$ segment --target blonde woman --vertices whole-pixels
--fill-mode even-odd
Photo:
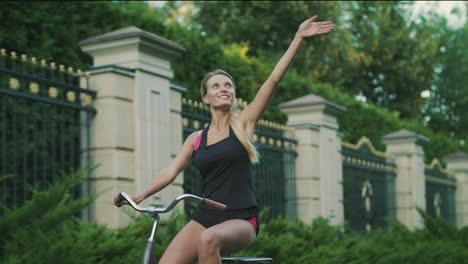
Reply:
[[[301,23],[289,47],[277,64],[269,77],[261,87],[252,102],[239,113],[231,113],[236,96],[236,87],[232,77],[226,71],[218,70],[207,73],[203,79],[201,86],[201,95],[204,103],[208,105],[211,115],[211,123],[204,130],[195,132],[188,136],[183,145],[181,150],[169,166],[160,172],[143,192],[131,197],[138,203],[169,185],[175,178],[189,163],[192,158],[203,177],[203,195],[208,198],[227,205],[227,209],[222,212],[209,209],[202,206],[196,209],[189,222],[176,236],[172,241],[161,258],[159,263],[195,263],[197,259],[200,264],[220,263],[220,255],[230,254],[249,247],[253,244],[259,231],[258,208],[251,182],[252,164],[258,162],[259,156],[251,141],[257,123],[292,61],[304,38],[327,33],[334,29],[335,25],[331,21],[315,22],[317,16],[313,16]],[[115,204],[120,206],[115,196]]]

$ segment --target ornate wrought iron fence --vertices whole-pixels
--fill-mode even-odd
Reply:
[[[298,142],[292,138],[292,129],[287,127],[262,120],[257,127],[254,137],[254,141],[261,157],[261,162],[254,167],[254,173],[253,182],[257,198],[261,208],[268,208],[270,217],[280,216],[291,217],[296,217],[295,199],[296,195],[295,186],[295,161],[297,154],[295,150]],[[185,139],[191,133],[204,128],[209,125],[211,119],[208,109],[200,102],[184,99],[182,111],[183,123],[183,134]],[[184,172],[184,192],[199,194],[202,192],[202,178],[194,166],[190,165]],[[187,204],[186,209],[188,214],[194,209]],[[239,99],[237,105],[245,106],[245,102]]]
[[[456,224],[455,197],[455,191],[456,181],[453,175],[451,175],[448,171],[444,170],[438,160],[434,160],[430,165],[425,165],[426,195],[425,194],[426,202],[426,212],[433,217],[442,217],[450,223],[454,225]]]
[[[376,151],[369,140],[363,136],[356,145],[347,143],[342,143],[343,169],[343,186],[345,222],[353,229],[359,231],[369,231],[376,227],[382,227],[386,226],[386,218],[396,218],[395,170],[396,166],[394,161],[383,153]]]
[[[7,55],[6,50],[0,50],[0,176],[4,178],[0,181],[2,196],[1,204],[16,207],[31,196],[31,189],[37,187],[44,187],[55,181],[59,177],[79,167],[81,163],[81,146],[87,146],[88,142],[81,142],[81,134],[88,129],[90,117],[96,111],[91,105],[96,96],[95,92],[80,87],[81,71],[75,71],[71,68],[66,69],[62,64],[57,67],[53,62],[47,65],[45,61],[38,62],[35,58],[29,58],[25,55],[18,57],[14,51]]]

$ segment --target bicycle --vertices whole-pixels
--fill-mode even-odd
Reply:
[[[153,246],[154,238],[160,218],[159,215],[170,212],[181,200],[191,200],[217,210],[223,210],[227,207],[225,205],[209,199],[190,194],[184,194],[177,197],[165,208],[147,207],[144,208],[137,205],[127,193],[121,192],[118,196],[118,203],[122,205],[124,200],[135,210],[139,212],[148,214],[154,220],[150,237],[148,238],[143,257],[143,264],[156,264],[157,262],[156,258],[153,253]],[[272,264],[273,260],[269,258],[235,257],[224,257],[221,259],[223,264],[241,264],[245,263],[268,264]]]

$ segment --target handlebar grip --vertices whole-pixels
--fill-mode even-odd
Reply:
[[[211,200],[207,198],[204,198],[204,202],[203,204],[210,208],[215,209],[220,211],[224,211],[225,210],[227,206],[221,203]]]
[[[117,197],[117,206],[119,207],[123,205],[123,200],[124,202],[125,198],[122,194],[123,193],[119,193]]]

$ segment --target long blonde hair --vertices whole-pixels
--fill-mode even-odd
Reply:
[[[259,154],[255,146],[254,146],[246,132],[244,127],[239,119],[239,114],[231,112],[229,118],[229,122],[232,129],[234,133],[246,150],[248,154],[250,160],[252,164],[259,163]],[[205,75],[201,83],[200,91],[202,98],[206,95],[207,91],[206,83],[212,76],[220,74],[227,76],[232,82],[235,90],[235,86],[233,78],[226,72],[222,70],[218,69],[217,70],[209,72]]]

